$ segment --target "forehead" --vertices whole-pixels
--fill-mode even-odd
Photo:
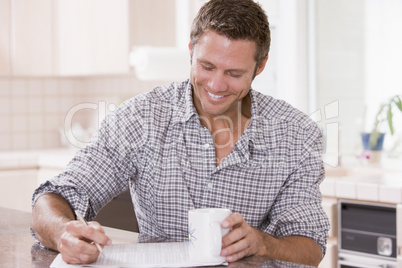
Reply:
[[[257,46],[255,41],[241,39],[237,40],[230,39],[223,35],[219,34],[212,30],[210,30],[201,35],[198,41],[194,47],[194,56],[197,58],[201,58],[216,61],[225,61],[235,63],[251,63],[254,65],[256,62],[255,57]]]

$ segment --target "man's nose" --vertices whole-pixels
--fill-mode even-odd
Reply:
[[[211,90],[212,91],[216,93],[226,91],[227,87],[227,82],[225,81],[225,77],[223,73],[219,72],[214,72],[211,76],[208,85]]]

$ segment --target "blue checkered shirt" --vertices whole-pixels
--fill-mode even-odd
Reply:
[[[74,209],[78,209],[88,220],[92,220],[105,205],[129,186],[139,226],[140,233],[150,237],[165,238],[171,240],[183,240],[188,238],[188,210],[196,208],[217,207],[228,208],[234,212],[239,212],[250,225],[276,237],[296,235],[308,237],[318,242],[324,254],[329,226],[329,222],[322,208],[319,186],[324,177],[323,163],[321,159],[322,139],[319,129],[309,117],[286,103],[250,90],[252,104],[251,111],[252,117],[249,125],[235,145],[232,152],[217,167],[213,139],[209,130],[201,124],[192,99],[192,86],[188,80],[181,83],[173,83],[164,87],[158,87],[148,93],[136,96],[120,105],[116,111],[105,118],[98,132],[84,149],[80,150],[61,174],[41,185],[33,194],[33,203],[42,194],[51,192],[62,195]]]

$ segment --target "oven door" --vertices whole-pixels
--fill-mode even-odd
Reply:
[[[338,268],[393,268],[397,268],[397,264],[396,261],[392,261],[384,259],[378,258],[374,258],[353,254],[343,253],[339,253],[338,266]]]

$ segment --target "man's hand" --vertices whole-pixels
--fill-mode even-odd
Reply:
[[[89,222],[87,226],[79,221],[70,221],[66,226],[66,231],[62,234],[58,248],[59,252],[62,254],[62,258],[66,263],[75,264],[85,264],[94,262],[98,257],[100,253],[99,251],[93,242],[98,243],[102,248],[106,245],[111,245],[112,243],[109,237],[106,236],[104,231],[100,224],[96,222]]]
[[[50,194],[45,194],[38,198],[32,210],[31,227],[35,233],[38,240],[46,247],[60,252],[64,261],[68,263],[80,264],[94,262],[99,255],[98,248],[90,242],[96,242],[103,247],[112,243],[110,239],[105,234],[99,223],[95,222],[91,222],[87,225],[75,220],[75,215],[68,202],[61,196],[57,194]]]
[[[315,266],[318,266],[322,257],[322,253],[318,244],[313,240],[307,237],[299,236],[292,236],[280,238],[276,238],[268,234],[262,232],[250,226],[239,213],[234,213],[227,217],[222,223],[222,228],[232,228],[232,231],[222,238],[222,247],[221,256],[225,256],[228,262],[233,262],[247,256],[256,255],[270,258]]]
[[[247,256],[253,255],[257,254],[259,250],[263,244],[262,238],[259,232],[250,226],[244,219],[241,214],[237,213],[233,213],[223,221],[222,226],[224,228],[232,228],[231,232],[222,238],[222,247],[221,256],[225,256],[228,262],[233,262]]]

